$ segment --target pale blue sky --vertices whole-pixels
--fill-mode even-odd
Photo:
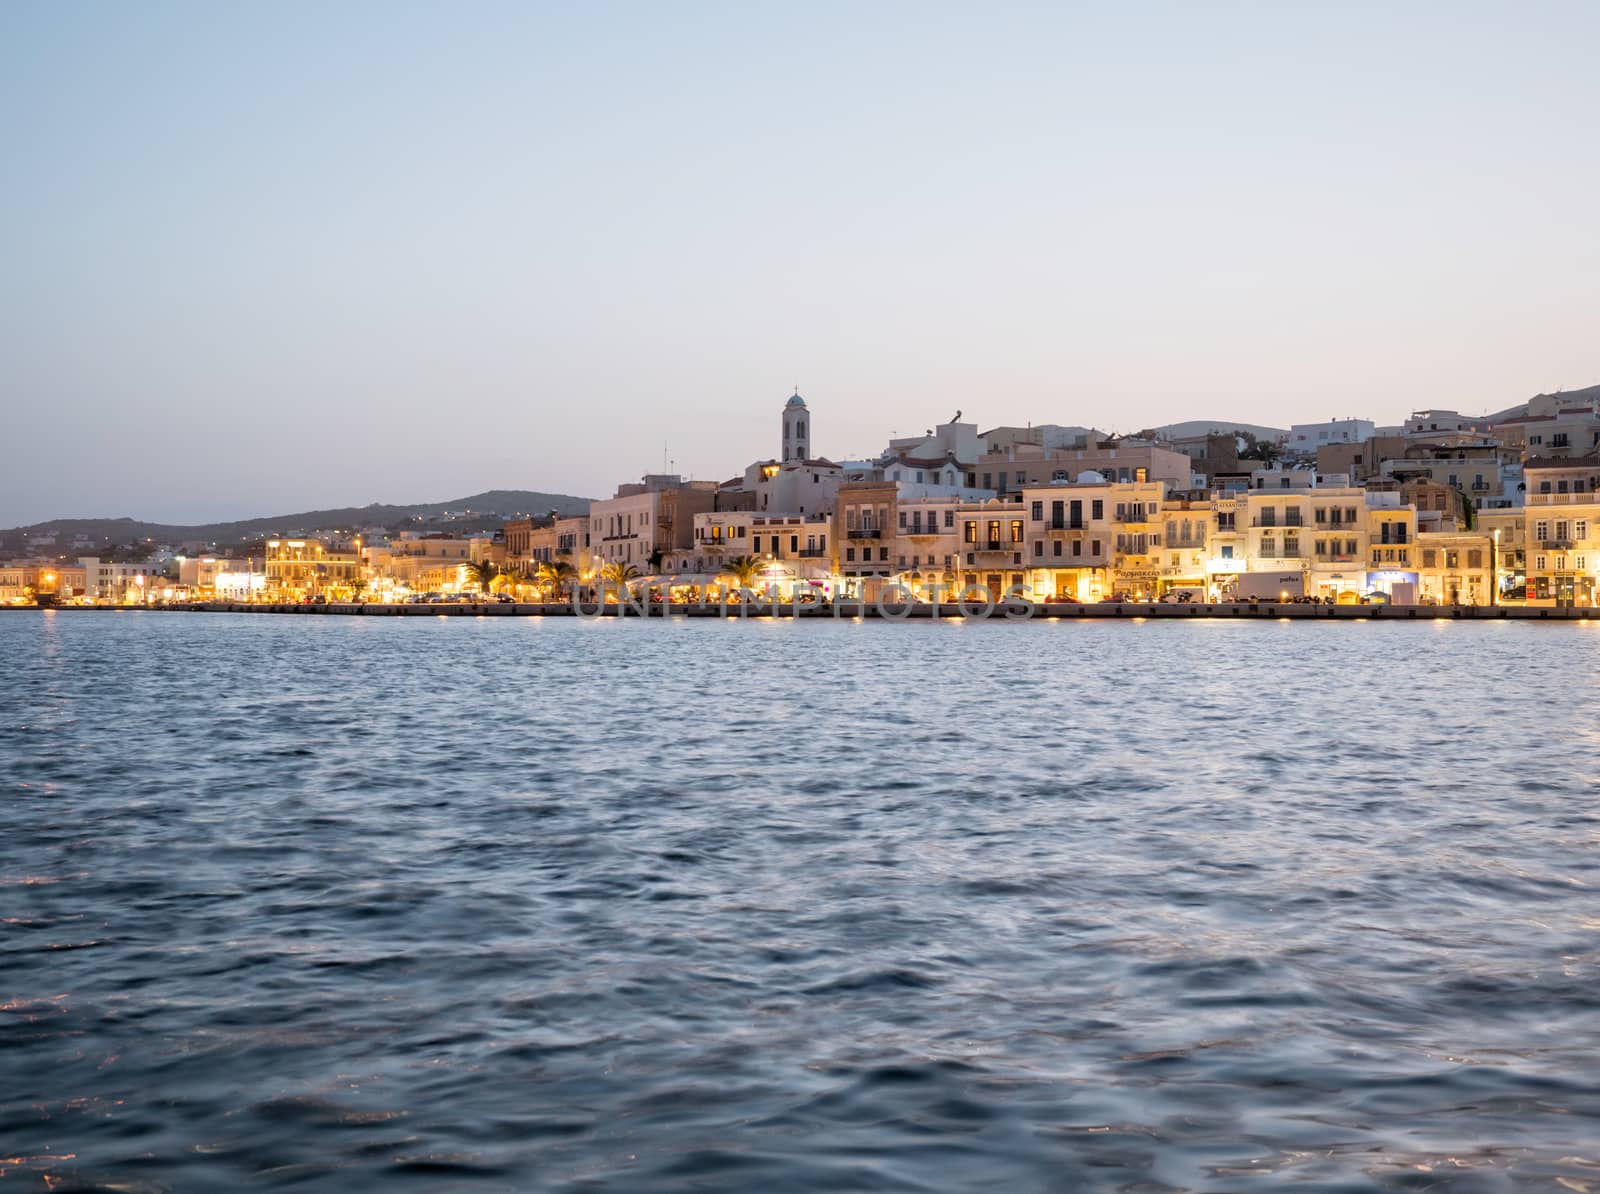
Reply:
[[[795,382],[813,406],[816,448],[836,457],[864,454],[962,410],[977,423],[1082,422],[1123,430],[1197,416],[1280,424],[1352,413],[1394,422],[1415,406],[1497,409],[1542,390],[1600,382],[1599,4],[572,4],[27,4],[0,6],[0,526],[58,515],[120,514],[186,520],[520,487],[599,495],[672,457],[681,472],[722,479],[777,448],[778,410]]]

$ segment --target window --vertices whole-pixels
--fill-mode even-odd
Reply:
[[[1043,556],[1043,540],[1035,540],[1033,544],[1034,549],[1033,553],[1036,558]]]
[[[975,543],[977,540],[977,522],[973,520],[966,520],[964,523],[964,541],[968,543]]]
[[[879,552],[879,559],[883,562],[887,562],[889,557],[889,552],[887,547],[880,547]]]
[[[953,528],[954,522],[954,512],[951,508],[944,511],[944,526],[947,528]]]
[[[907,512],[903,509],[898,512],[898,525],[901,530],[905,530],[907,527]]]
[[[760,553],[762,549],[762,537],[758,535],[753,537],[752,544],[752,549],[754,553]]]
[[[1583,540],[1588,538],[1588,524],[1586,520],[1577,520],[1574,524],[1574,538],[1578,540]]]
[[[1059,538],[1054,540],[1053,541],[1053,555],[1059,558],[1062,554],[1062,542]]]
[[[1010,538],[1012,543],[1019,543],[1023,541],[1024,535],[1024,525],[1023,520],[1017,519],[1010,522]]]
[[[1234,558],[1233,549],[1232,545],[1223,545],[1220,550],[1222,559],[1231,560]]]
[[[1104,501],[1100,499],[1094,499],[1091,503],[1091,519],[1099,520],[1104,517]]]
[[[1081,557],[1083,544],[1082,539],[1074,540],[1072,544],[1072,555],[1075,557]],[[1059,547],[1059,540],[1057,544]]]
[[[855,559],[855,547],[846,547],[846,560],[852,563]]]
[[[924,474],[923,470],[916,470],[915,476],[916,482],[921,483],[924,481]]]
[[[1031,503],[1031,519],[1036,522],[1043,520],[1043,514],[1044,504],[1042,500],[1036,500]]]

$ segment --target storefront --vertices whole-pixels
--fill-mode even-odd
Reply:
[[[1415,604],[1419,593],[1418,573],[1414,571],[1385,570],[1367,572],[1367,591],[1368,595],[1381,593],[1393,604]]]

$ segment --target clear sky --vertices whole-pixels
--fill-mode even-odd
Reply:
[[[1397,422],[1414,406],[1494,410],[1539,392],[1600,382],[1600,3],[1575,3],[615,4],[11,3],[0,23],[0,526],[71,514],[195,520],[375,501],[441,500],[499,486],[599,495],[671,458],[681,473],[722,479],[778,449],[779,408],[796,383],[811,403],[817,450],[834,458],[863,455],[963,410],[976,423],[1077,422],[1120,430],[1203,416],[1279,425],[1346,414]]]

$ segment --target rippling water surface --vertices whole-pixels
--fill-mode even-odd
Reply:
[[[1045,623],[971,625],[350,618],[59,612],[0,616],[0,929],[0,1184],[25,1189],[900,1190],[1600,1190],[1600,901],[1597,897],[1600,627],[1505,624]]]

